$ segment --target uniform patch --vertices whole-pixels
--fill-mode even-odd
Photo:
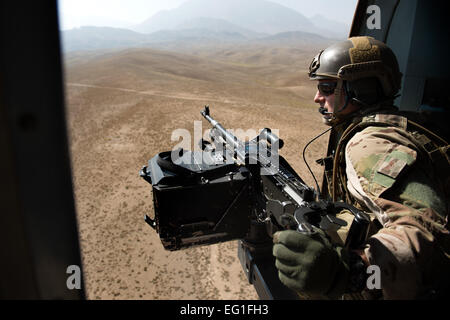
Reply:
[[[394,179],[395,179],[407,164],[407,162],[400,159],[394,158],[392,158],[382,163],[377,171],[377,172],[385,175]]]

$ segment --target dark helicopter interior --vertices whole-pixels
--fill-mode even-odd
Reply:
[[[448,38],[450,31],[448,24],[442,23],[446,18],[445,1],[422,1],[418,0],[406,1],[373,1],[361,0],[358,4],[355,14],[350,36],[363,35],[371,36],[386,43],[396,54],[402,74],[402,87],[399,95],[395,102],[401,111],[423,112],[431,114],[437,128],[428,128],[443,131],[448,142],[449,133],[448,124],[440,122],[446,118],[443,114],[448,114],[450,105],[450,97],[446,89],[446,85],[449,80],[450,61],[448,57]],[[380,29],[369,29],[365,17],[365,10],[371,5],[378,5],[380,9],[381,24]]]

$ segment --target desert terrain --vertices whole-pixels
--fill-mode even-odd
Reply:
[[[204,131],[210,126],[199,114],[205,105],[210,105],[211,115],[226,128],[259,130],[266,127],[278,129],[285,145],[280,152],[309,185],[313,185],[313,180],[303,162],[301,153],[306,143],[325,129],[313,100],[316,84],[307,79],[307,67],[320,47],[281,48],[274,46],[241,46],[227,46],[190,48],[177,51],[143,48],[73,53],[65,55],[65,93],[74,184],[87,299],[258,299],[255,289],[247,281],[237,257],[237,241],[173,252],[165,251],[157,235],[144,221],[144,214],[153,215],[151,186],[139,176],[139,170],[158,152],[171,150],[178,141],[171,141],[171,132],[181,127],[193,133],[194,121],[202,121]],[[321,169],[314,161],[325,155],[327,140],[325,135],[308,147],[307,159],[320,182],[322,178]]]

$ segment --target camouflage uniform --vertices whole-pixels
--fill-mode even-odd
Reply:
[[[449,144],[425,128],[403,116],[392,104],[401,86],[402,75],[394,52],[384,43],[371,37],[361,36],[339,42],[319,52],[311,63],[308,75],[311,80],[335,81],[333,109],[326,122],[333,127],[327,158],[321,159],[325,169],[325,181],[328,185],[330,198],[334,201],[343,201],[358,207],[371,215],[373,219],[369,237],[363,250],[370,264],[379,266],[381,273],[381,285],[385,299],[433,297],[448,292],[450,280],[450,239],[448,225],[450,180]],[[346,229],[342,227],[337,234],[329,234],[337,242],[345,243]],[[361,107],[356,111],[349,113],[344,112],[349,103]],[[340,217],[350,222],[353,217],[343,212]],[[323,91],[322,97],[331,94]],[[327,110],[318,110],[323,114]]]
[[[364,251],[370,265],[379,265],[381,272],[381,283],[384,299],[408,299],[430,297],[440,294],[449,287],[450,253],[450,240],[448,226],[448,170],[448,159],[442,163],[447,166],[444,171],[436,167],[434,159],[430,158],[422,143],[426,136],[411,128],[406,118],[398,115],[377,113],[355,121],[342,135],[336,151],[333,170],[333,180],[328,184],[335,200],[343,200],[359,207],[373,216],[375,225],[379,225],[368,239]]]

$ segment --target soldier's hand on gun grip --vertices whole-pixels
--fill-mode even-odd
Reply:
[[[291,230],[288,230],[275,233],[273,239],[274,243],[273,250],[273,254],[276,259],[276,265],[281,282],[288,287],[301,293],[312,295],[320,295],[334,299],[343,294],[347,286],[349,275],[349,271],[347,250],[342,247],[336,247],[330,242],[323,231],[317,229],[316,233],[310,235]]]

